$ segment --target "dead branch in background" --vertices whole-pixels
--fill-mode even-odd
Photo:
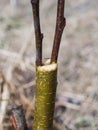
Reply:
[[[9,86],[7,82],[6,78],[1,70],[0,73],[2,78],[2,82],[0,88],[0,130],[3,130],[3,122],[6,112],[7,107],[10,97]]]
[[[14,130],[28,130],[28,129],[25,117],[24,111],[22,105],[18,105],[14,104],[11,109],[12,110],[9,110],[10,119],[14,128],[16,129]]]
[[[65,0],[58,0],[57,16],[56,28],[55,33],[53,47],[51,58],[51,64],[53,62],[57,62],[59,50],[61,39],[64,28],[66,24],[66,21],[64,17],[64,10]]]
[[[43,34],[41,32],[40,23],[39,10],[39,0],[31,0],[33,14],[34,22],[35,33],[36,45],[36,63],[37,67],[38,65],[42,65],[42,44]]]

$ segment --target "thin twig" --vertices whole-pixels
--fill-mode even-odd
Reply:
[[[38,65],[42,65],[42,44],[43,34],[41,32],[40,23],[39,10],[39,0],[31,0],[33,14],[34,22],[35,32],[36,46],[36,63],[37,67]]]
[[[65,0],[58,0],[57,16],[57,20],[55,33],[53,47],[51,58],[51,62],[57,62],[59,50],[61,39],[64,28],[66,24],[66,21],[64,17],[64,8]]]

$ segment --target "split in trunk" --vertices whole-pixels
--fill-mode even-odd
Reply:
[[[41,32],[40,26],[39,9],[39,0],[31,0],[32,8],[33,12],[34,24],[35,29],[36,45],[36,91],[35,106],[34,121],[33,130],[51,130],[53,126],[53,118],[55,102],[56,89],[57,85],[57,62],[59,50],[61,39],[63,31],[63,30],[65,26],[64,10],[64,6],[65,0],[58,0],[57,18],[56,28],[55,33],[53,47],[51,58],[49,64],[42,64],[42,40],[43,36]]]

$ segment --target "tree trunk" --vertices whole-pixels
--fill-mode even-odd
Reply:
[[[56,89],[57,85],[57,65],[56,63],[52,63],[52,64],[42,66],[38,66],[36,69],[36,97],[35,106],[34,121],[33,130],[51,130],[53,125],[53,118],[55,102]]]

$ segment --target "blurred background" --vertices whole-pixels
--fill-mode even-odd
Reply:
[[[98,0],[65,0],[65,15],[67,23],[62,37],[61,45],[59,54],[58,65],[59,72],[58,73],[58,86],[57,91],[55,111],[54,120],[54,126],[53,130],[98,130],[98,62],[97,58],[98,54],[98,35],[97,37],[98,29],[98,16],[97,12],[98,6]],[[8,110],[13,102],[17,104],[23,104],[25,112],[27,123],[31,130],[32,124],[34,107],[35,83],[35,37],[33,23],[32,9],[29,0],[2,0],[0,3],[0,100],[0,130],[13,130],[12,125],[7,114],[6,107]],[[43,46],[43,59],[50,58],[51,53],[53,44],[53,40],[55,28],[56,20],[57,0],[49,0],[49,2],[46,0],[40,0],[40,10],[41,28],[44,35]]]

